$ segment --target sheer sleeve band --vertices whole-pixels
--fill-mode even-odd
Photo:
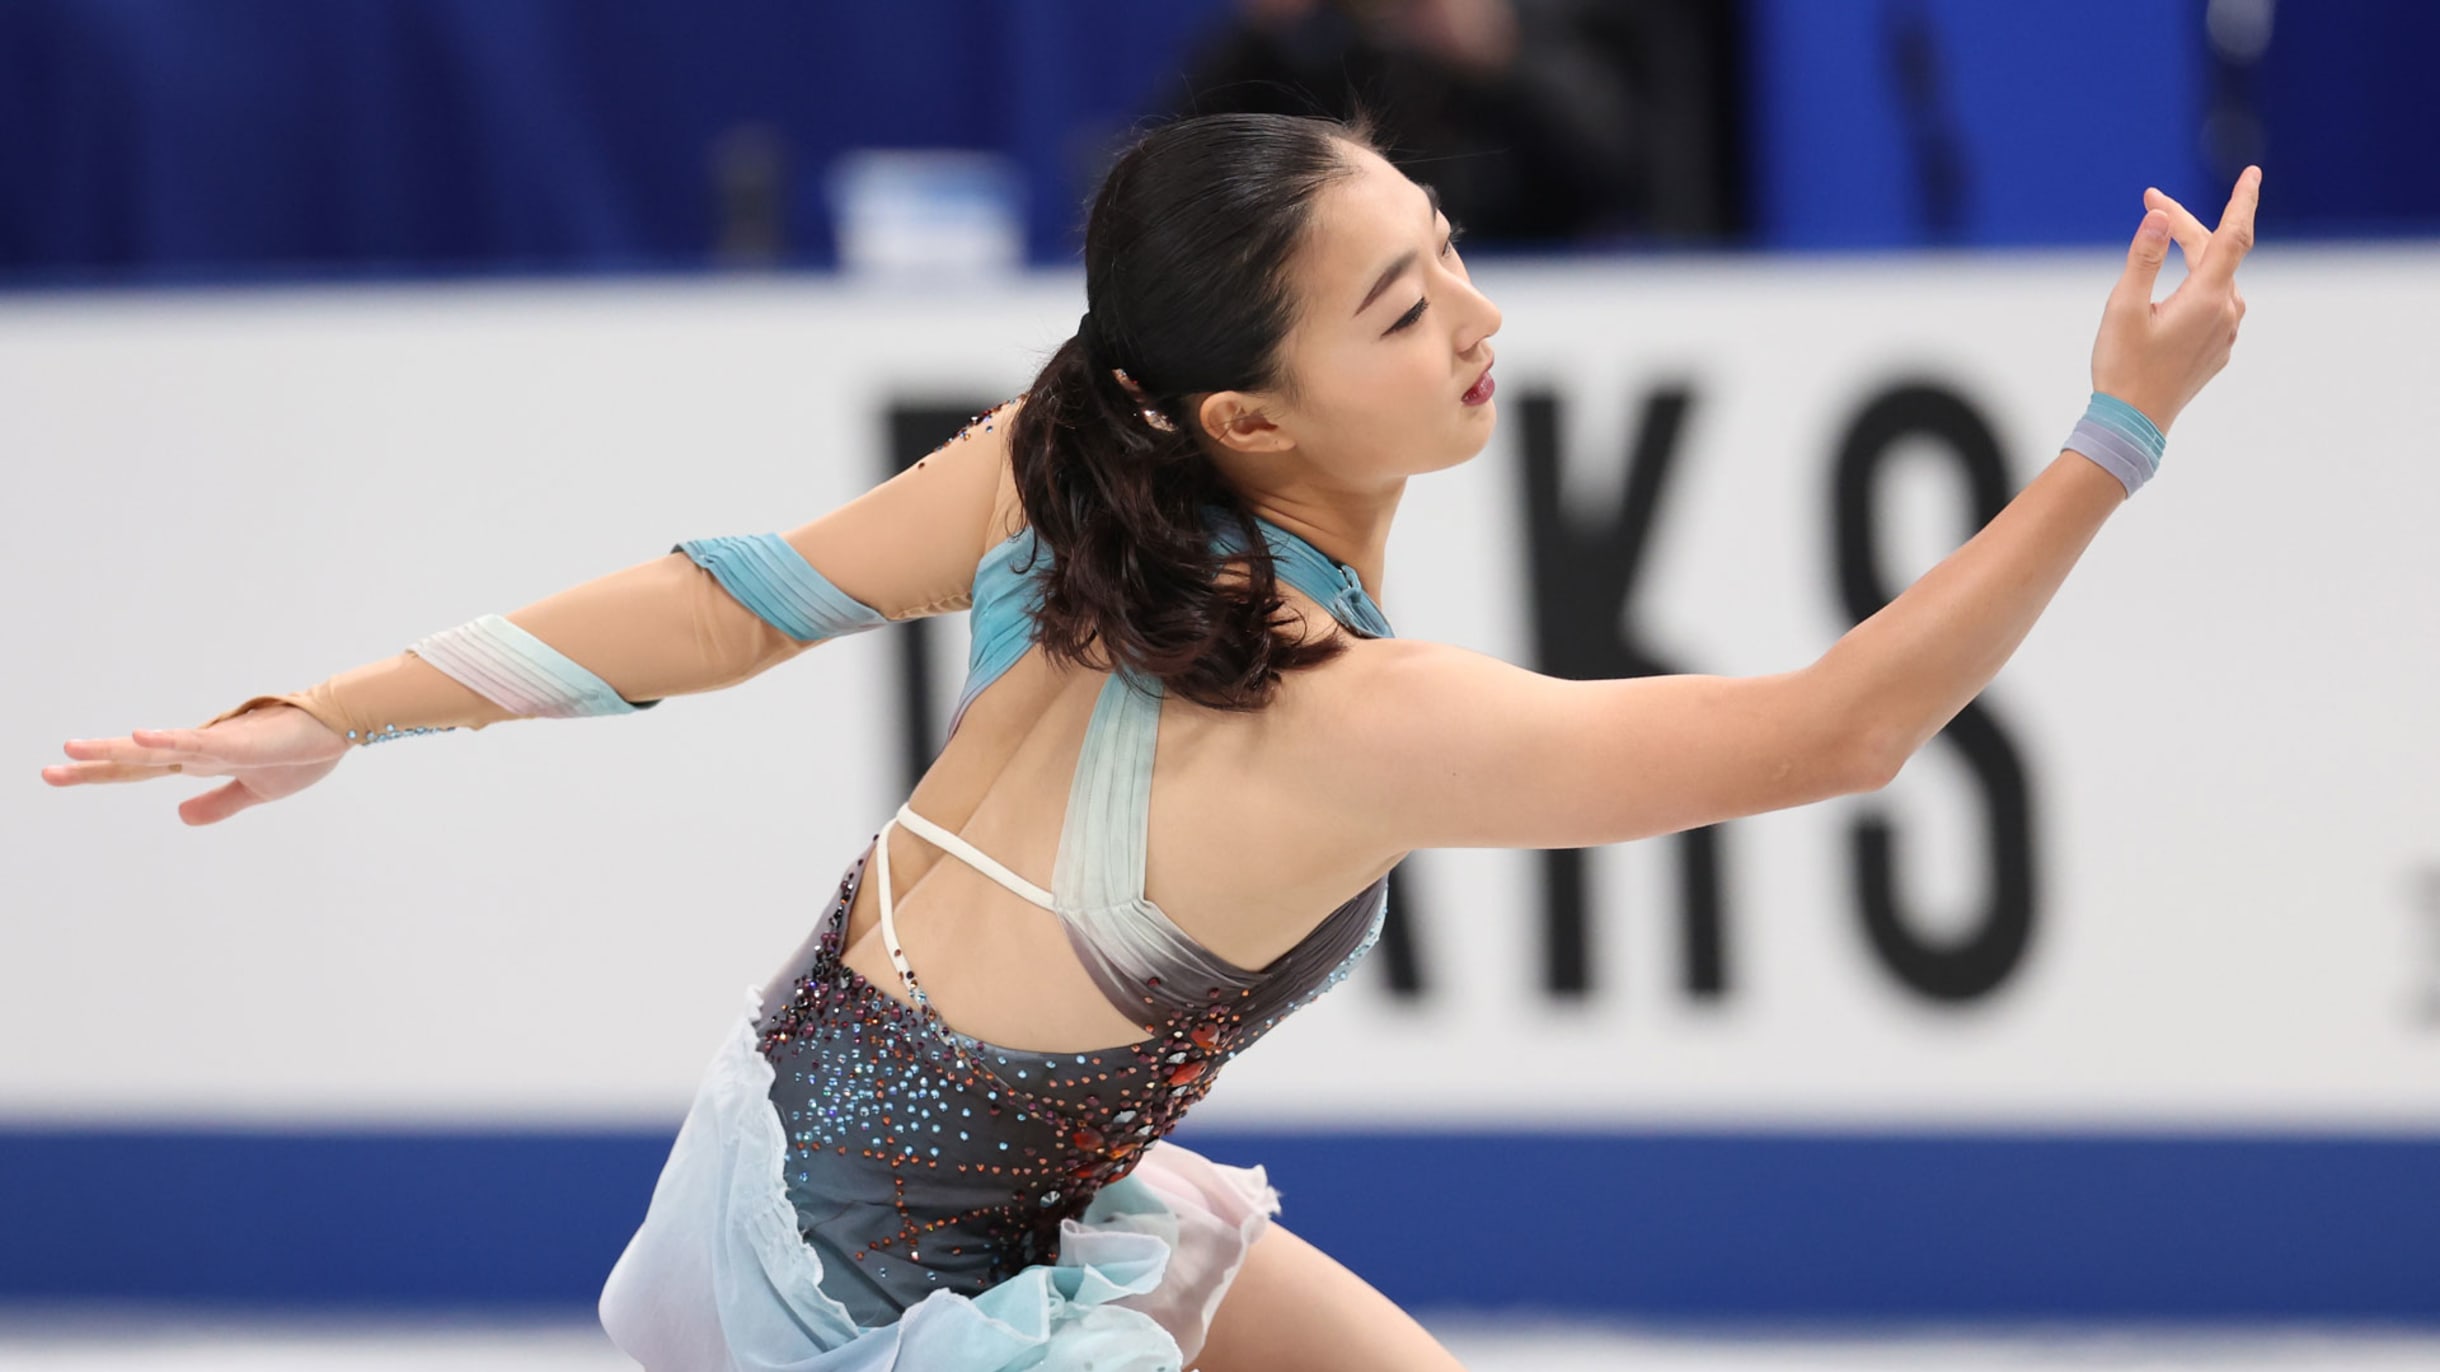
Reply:
[[[275,702],[294,705],[356,744],[395,730],[484,727],[500,720],[632,713],[668,696],[716,690],[745,680],[830,637],[886,624],[887,617],[838,591],[777,535],[684,542],[670,554],[576,586],[506,615],[488,615],[419,640],[400,653],[288,694],[254,696],[205,722],[205,726]]]
[[[352,669],[296,692],[253,696],[197,725],[204,728],[264,706],[283,703],[300,709],[352,743],[362,744],[386,726],[477,729],[514,715],[460,684],[410,652],[404,652]]]
[[[790,532],[686,539],[661,556],[572,587],[504,615],[490,614],[416,641],[400,653],[289,694],[253,696],[205,722],[203,728],[274,702],[296,706],[356,744],[409,731],[483,727],[503,719],[634,713],[667,698],[735,685],[830,638],[969,605],[985,530],[1013,498],[1003,421],[1017,398],[982,414],[930,455],[848,504]]]

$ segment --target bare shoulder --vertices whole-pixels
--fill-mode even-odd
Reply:
[[[1811,802],[1877,786],[1872,747],[1812,669],[1752,676],[1673,675],[1589,682],[1552,677],[1462,647],[1411,639],[1353,640],[1333,660],[1295,676],[1279,697],[1278,741],[1301,757],[1315,802],[1352,841],[1388,854],[1429,847],[1571,847],[1620,842]]]

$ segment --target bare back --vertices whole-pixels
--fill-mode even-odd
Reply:
[[[1145,895],[1200,945],[1241,969],[1264,968],[1308,936],[1339,906],[1386,873],[1396,860],[1367,851],[1317,803],[1298,740],[1326,704],[1308,672],[1288,677],[1271,706],[1256,712],[1222,712],[1173,697],[1161,701],[1148,821]],[[1098,991],[1053,915],[901,827],[888,834],[898,935],[936,1010],[956,1030],[993,1043],[1039,1050],[1089,1049],[1134,1042],[1148,1031]],[[1048,887],[1087,725],[1108,674],[1054,663],[1036,644],[972,700],[943,750],[909,797],[909,808],[953,831],[1035,884]],[[879,928],[879,891],[869,882],[858,889],[850,914],[844,962],[879,987],[898,986]],[[1284,585],[1281,590],[1312,633],[1342,632],[1314,601]],[[1015,535],[1024,525],[1007,482],[994,530]],[[1349,634],[1351,653],[1369,645]]]

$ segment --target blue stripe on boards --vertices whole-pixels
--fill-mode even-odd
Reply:
[[[1657,1319],[1888,1321],[1893,1320],[2440,1321],[2440,1137],[1749,1133],[1264,1133],[1197,1129],[1180,1139],[1222,1162],[1263,1163],[1284,1196],[1283,1220],[1405,1304]],[[0,1301],[141,1300],[257,1306],[588,1307],[648,1200],[670,1132],[246,1132],[0,1128]]]
[[[1282,1219],[1403,1300],[1418,1305],[1536,1305],[1556,1310],[1658,1318],[1880,1320],[2440,1320],[2440,1138],[1736,1134],[1209,1137],[1203,1149],[1217,1161],[1263,1161],[1283,1196]]]
[[[675,1130],[626,1133],[148,1131],[0,1129],[0,1301],[84,1298],[274,1306],[365,1305],[419,1308],[558,1306],[590,1303],[644,1210]]]

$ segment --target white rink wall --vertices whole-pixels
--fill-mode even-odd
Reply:
[[[32,776],[66,737],[195,722],[251,692],[291,689],[450,625],[659,554],[681,537],[791,527],[880,479],[887,408],[1011,395],[1074,313],[1073,280],[918,298],[809,283],[224,292],[0,300],[0,440],[13,497],[0,506],[16,653],[0,727],[20,765],[0,857],[0,1111],[10,1118],[659,1121],[679,1111],[738,986],[766,975],[899,792],[900,669],[884,634],[826,646],[738,689],[615,720],[533,721],[385,745],[303,798],[190,832],[171,813],[184,783],[57,793]],[[1867,938],[1849,836],[1861,815],[1892,817],[1903,902],[1927,948],[1976,933],[1994,891],[1987,784],[1944,739],[1884,793],[1725,825],[1718,874],[1726,989],[1708,1000],[1683,991],[1679,841],[1660,839],[1593,855],[1586,995],[1546,990],[1541,856],[1493,851],[1419,854],[1407,902],[1426,986],[1410,1003],[1369,972],[1237,1065],[1205,1111],[1228,1122],[1973,1123],[2432,1129],[2440,1117],[2440,475],[2431,349],[2412,324],[2440,302],[2440,257],[2369,251],[2264,254],[2238,359],[2175,427],[2163,473],[2106,528],[1982,705],[2021,761],[2032,894],[2026,949],[1989,993],[1950,1004],[1908,989]],[[1482,285],[1502,306],[1500,432],[1477,462],[1412,484],[1384,599],[1400,630],[1535,663],[1520,451],[1525,400],[1555,397],[1564,496],[1584,525],[1615,520],[1627,456],[1656,391],[1689,401],[1623,626],[1679,670],[1752,674],[1803,664],[1842,632],[1832,479],[1840,437],[1871,397],[1913,380],[1951,391],[1990,427],[2012,492],[2049,460],[2082,406],[2091,326],[2117,264],[2096,253],[2014,259],[1483,268]],[[1894,590],[1972,531],[1966,480],[1935,438],[1897,441],[1877,492],[1879,575]],[[962,623],[937,620],[937,662],[962,662]]]
[[[586,1299],[740,994],[772,973],[903,789],[911,710],[946,711],[965,646],[957,616],[824,646],[747,685],[616,719],[521,722],[382,745],[303,797],[190,830],[173,813],[187,783],[54,790],[34,775],[66,738],[193,723],[708,535],[788,528],[848,499],[1023,384],[1075,319],[1081,283],[1055,275],[953,296],[799,279],[0,296],[0,532],[12,646],[0,740],[21,769],[0,810],[0,1160],[41,1182],[0,1203],[0,1228],[38,1237],[0,1261],[0,1296],[465,1302]],[[2439,1319],[2440,1080],[2440,396],[2419,322],[2440,312],[2440,253],[2289,249],[2256,255],[2238,358],[2174,427],[2162,475],[2113,519],[1993,687],[1884,792],[1583,855],[1426,852],[1401,869],[1398,944],[1233,1067],[1192,1128],[1283,1170],[1291,1219],[1402,1299],[1543,1303],[1567,1312],[1827,1316]],[[1553,670],[1775,672],[1807,663],[2050,462],[2086,399],[2090,341],[2115,253],[1480,265],[1476,280],[1501,305],[1499,431],[1479,460],[1409,487],[1382,600],[1398,629]],[[433,1218],[434,1237],[318,1265],[334,1219],[272,1178],[419,1175],[350,1198]],[[1541,1273],[1488,1278],[1444,1257],[1519,1241],[1551,1209],[1580,1220]],[[118,1244],[148,1225],[185,1237],[129,1268]],[[920,706],[905,636],[921,632],[932,664]],[[1893,834],[1878,896],[1863,834]],[[476,1275],[452,1243],[534,1277]],[[233,1223],[270,1258],[225,1260]]]

